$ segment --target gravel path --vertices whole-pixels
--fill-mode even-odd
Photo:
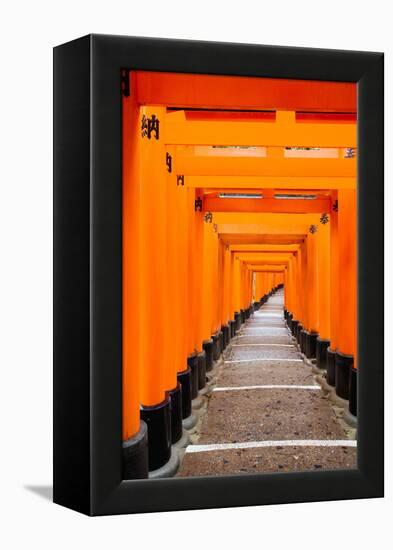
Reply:
[[[311,367],[305,364],[293,343],[283,316],[283,294],[280,290],[263,306],[249,318],[235,338],[219,369],[214,390],[208,395],[206,405],[195,433],[191,435],[193,445],[187,447],[178,476],[182,477],[220,474],[348,468],[356,467],[356,443],[348,439],[347,432],[336,415],[330,402],[324,398],[314,379]]]

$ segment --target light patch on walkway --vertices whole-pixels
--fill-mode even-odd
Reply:
[[[255,319],[267,317],[276,318],[284,318],[282,314],[277,314],[270,312],[263,312],[265,313],[254,314],[254,317]]]
[[[264,323],[260,322],[255,322],[244,325],[244,328],[248,329],[253,328],[253,329],[262,328],[282,328],[286,327],[284,322],[279,322],[275,321],[273,325],[268,324],[268,322]],[[273,321],[269,321],[272,322],[274,322]]]
[[[320,390],[320,385],[251,385],[249,386],[223,387],[217,387],[213,389],[213,392],[222,391],[238,391],[244,390],[267,389],[290,389],[313,390]]]
[[[236,443],[220,444],[190,445],[186,448],[186,453],[193,453],[215,451],[258,448],[275,447],[279,446],[286,447],[294,446],[299,447],[357,447],[357,440],[277,440],[275,441],[260,441]]]
[[[247,362],[269,361],[270,362],[274,361],[277,362],[298,362],[303,363],[303,359],[299,359],[277,358],[260,358],[256,359],[252,359],[232,360],[224,361],[224,364],[242,363]]]
[[[296,347],[292,344],[275,344],[257,343],[255,344],[232,344],[232,347],[252,347],[259,346],[278,347],[290,347],[294,348]]]
[[[249,338],[254,337],[254,335],[248,334],[242,334],[240,335],[236,335],[237,338]],[[269,336],[268,334],[267,336]]]
[[[256,330],[261,332],[262,331],[266,329],[267,330],[279,330],[283,331],[288,332],[286,328],[285,327],[275,326],[266,326],[262,325],[259,327],[255,327],[247,326],[246,329],[249,330]]]

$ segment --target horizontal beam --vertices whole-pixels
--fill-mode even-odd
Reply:
[[[235,76],[146,71],[132,71],[131,76],[131,89],[136,95],[137,102],[142,105],[162,105],[166,107],[200,108],[211,109],[254,109],[312,111],[349,112],[356,113],[356,83],[320,81],[312,81]]]
[[[238,258],[245,262],[253,262],[256,264],[261,262],[270,263],[270,261],[276,261],[286,262],[292,257],[293,253],[282,253],[278,252],[276,253],[234,253],[234,257]]]
[[[303,200],[283,199],[243,199],[217,198],[205,197],[203,200],[203,210],[211,212],[239,212],[262,213],[317,213],[330,212],[331,206],[330,198],[310,200],[308,199]]]
[[[277,260],[273,260],[269,259],[263,260],[257,261],[259,260],[246,259],[248,260],[241,260],[248,265],[258,266],[265,265],[275,265],[273,266],[282,265],[287,265],[289,261],[289,259],[283,260],[284,259]]]
[[[246,223],[253,230],[263,226],[278,228],[289,228],[292,230],[301,227],[306,227],[314,223],[318,223],[319,215],[315,214],[306,214],[286,213],[282,214],[276,213],[215,213],[213,216],[214,223],[221,224],[225,224],[229,226],[231,231],[243,231],[244,233]]]
[[[195,156],[178,155],[175,160],[175,167],[176,173],[185,175],[185,186],[207,188],[211,186],[220,188],[223,184],[227,187],[243,187],[240,180],[244,180],[244,187],[273,187],[282,189],[299,187],[299,181],[292,178],[325,178],[315,181],[315,188],[326,188],[323,184],[326,178],[356,178],[356,158],[338,159],[295,158],[225,157]],[[211,185],[206,181],[199,181],[193,180],[188,176],[231,177],[224,183],[223,179],[212,180]],[[268,179],[263,182],[249,179],[249,177],[262,176],[266,178],[280,178],[281,181]]]
[[[267,265],[260,265],[262,266],[256,265],[249,265],[248,267],[251,271],[256,272],[282,272],[286,269],[286,265],[282,264],[284,265],[273,266]]]
[[[233,189],[242,190],[247,189],[300,190],[315,190],[348,189],[355,189],[356,185],[356,176],[351,176],[347,177],[333,176],[328,177],[322,176],[247,176],[192,176],[188,175],[185,179],[185,186],[192,188],[197,188],[211,191],[216,190],[218,193],[224,189]],[[354,163],[351,165],[355,174],[356,168]],[[342,165],[346,170],[347,166]],[[284,162],[288,162],[287,158]],[[286,172],[286,165],[284,167]]]
[[[246,244],[250,245],[255,244],[267,244],[265,245],[280,244],[291,245],[295,244],[299,245],[303,242],[306,236],[305,234],[291,234],[293,235],[281,234],[272,235],[266,234],[256,234],[220,233],[220,237],[224,244],[229,245],[233,245]]]
[[[232,252],[244,253],[251,252],[295,252],[299,250],[299,245],[287,245],[279,244],[275,245],[253,244],[238,244],[236,245],[230,245],[228,249]]]
[[[262,146],[285,147],[356,147],[357,141],[356,124],[350,123],[295,123],[295,112],[278,112],[276,122],[254,121],[214,121],[187,120],[182,110],[166,116],[165,125],[164,140],[167,145],[211,145],[234,146]]]

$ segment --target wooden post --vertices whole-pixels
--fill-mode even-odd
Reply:
[[[167,232],[166,228],[167,218],[167,196],[165,164],[165,149],[163,137],[165,133],[165,108],[152,106],[140,108],[140,121],[138,130],[141,135],[140,208],[140,230],[139,237],[140,263],[140,295],[141,305],[139,314],[140,332],[141,371],[140,375],[141,417],[146,421],[148,428],[149,462],[149,470],[156,470],[168,462],[171,456],[171,425],[170,400],[166,393],[168,330],[167,321],[168,307],[166,290],[168,286],[167,271]]]
[[[338,348],[336,354],[336,375],[335,386],[337,395],[342,398],[349,399],[350,374],[356,378],[354,363],[356,344],[356,299],[357,285],[356,262],[356,194],[354,190],[338,190],[338,223],[339,245],[339,268],[340,284],[339,288],[340,302],[340,309],[338,339]]]
[[[123,281],[122,292],[123,296],[122,313],[123,370],[122,397],[123,479],[145,478],[148,476],[147,442],[147,428],[145,423],[140,421],[140,378],[141,374],[140,325],[139,321],[141,308],[140,297],[140,272],[138,268],[140,257],[139,239],[140,179],[140,163],[141,141],[139,108],[134,94],[123,98],[122,106],[123,110],[123,143],[123,226],[122,230],[123,248],[122,276]]]

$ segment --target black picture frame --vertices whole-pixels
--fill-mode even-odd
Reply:
[[[99,35],[89,35],[54,48],[54,502],[89,515],[98,515],[379,497],[383,496],[384,465],[383,366],[383,53],[378,53]],[[358,91],[358,353],[358,469],[350,470],[126,481],[121,477],[122,367],[122,188],[120,70],[124,67],[141,70],[356,82]]]

